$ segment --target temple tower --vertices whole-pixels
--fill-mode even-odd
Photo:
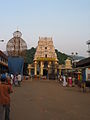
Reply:
[[[47,77],[51,72],[52,74],[52,70],[50,68],[54,67],[54,72],[55,70],[54,74],[56,72],[57,74],[57,68],[56,68],[58,63],[57,56],[55,52],[55,49],[53,43],[52,38],[48,37],[39,37],[38,45],[36,51],[34,58],[34,74],[37,75],[37,74],[41,76],[46,76]]]

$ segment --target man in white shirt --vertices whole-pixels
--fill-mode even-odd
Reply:
[[[21,83],[21,79],[22,81],[21,74],[18,74],[17,79],[18,77],[18,84],[20,87]]]

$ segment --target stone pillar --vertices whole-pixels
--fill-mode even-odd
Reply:
[[[40,65],[40,75],[43,76],[43,62],[41,60]]]
[[[34,64],[34,75],[37,75],[37,61],[35,61]]]
[[[57,74],[57,64],[58,64],[56,60],[55,62],[55,74]]]
[[[51,62],[48,62],[48,76],[51,72],[51,68],[50,70],[51,64]]]
[[[66,59],[65,64],[65,68],[68,69],[72,69],[71,60],[70,59]]]
[[[28,64],[28,75],[31,76],[31,66],[32,65]]]

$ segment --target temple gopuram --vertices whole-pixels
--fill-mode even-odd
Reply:
[[[36,49],[36,54],[35,52],[33,67],[34,65],[34,76],[45,77],[49,79],[55,79],[57,76],[58,65],[58,61],[57,56],[55,52],[55,48],[54,47],[52,38],[48,37],[39,37],[38,45]],[[28,66],[29,72],[29,76],[30,74],[30,69],[32,68],[30,64]]]

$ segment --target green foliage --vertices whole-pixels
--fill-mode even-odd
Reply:
[[[34,57],[36,50],[36,48],[32,47],[32,48],[27,50],[26,53],[26,63],[30,64],[33,63]]]
[[[32,48],[27,50],[26,53],[26,63],[31,64],[33,63],[34,57],[36,50],[36,48],[32,47]],[[59,61],[58,60],[59,64],[64,64],[66,59],[68,58],[68,55],[65,54],[60,52],[56,49],[55,52],[56,50],[57,57]]]
[[[56,49],[55,48],[55,52],[56,52],[59,64],[65,64],[65,61],[69,56],[65,54],[60,52]]]

